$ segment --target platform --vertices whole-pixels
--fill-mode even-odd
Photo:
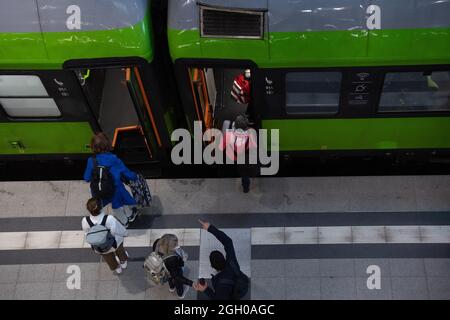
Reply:
[[[80,181],[0,182],[0,299],[178,299],[165,287],[151,287],[143,278],[142,263],[145,256],[149,254],[151,243],[162,234],[169,232],[176,234],[190,255],[185,276],[195,280],[199,275],[207,278],[211,272],[208,261],[208,252],[218,246],[211,237],[199,228],[198,219],[205,219],[222,229],[233,238],[241,267],[251,278],[250,299],[450,299],[450,176],[386,176],[379,177],[267,178],[254,179],[250,194],[242,194],[239,179],[155,180],[148,181],[154,197],[153,205],[130,227],[130,234],[125,243],[131,256],[129,266],[120,277],[113,275],[103,261],[89,249],[80,230],[80,220],[86,213],[84,207],[89,195],[89,185]],[[71,265],[80,265],[82,277],[81,290],[69,290],[66,285],[67,269]],[[381,289],[367,289],[367,268],[372,265],[380,266],[381,273]],[[186,299],[198,299],[197,294],[191,289]]]

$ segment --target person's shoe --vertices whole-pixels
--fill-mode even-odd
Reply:
[[[250,188],[248,187],[243,187],[243,191],[244,193],[248,193],[250,190]]]
[[[116,260],[120,265],[122,269],[126,269],[127,267],[127,261],[122,262],[118,257],[119,256],[115,256]],[[128,254],[125,250],[125,252],[128,258],[129,256]]]
[[[186,295],[189,290],[190,287],[188,286],[184,286],[184,290],[182,295],[180,297],[177,293],[178,298],[180,299],[184,299]]]
[[[169,292],[173,292],[177,289],[174,287],[170,287],[170,284],[169,287]]]
[[[118,275],[120,275],[123,271],[121,266],[120,266],[118,267],[113,271]]]
[[[138,214],[138,209],[135,207],[133,207],[132,210],[132,214],[128,220],[128,224],[134,222]]]

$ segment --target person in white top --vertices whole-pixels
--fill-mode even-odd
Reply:
[[[127,266],[128,254],[125,250],[123,245],[124,239],[127,235],[127,230],[117,219],[110,215],[107,215],[105,226],[115,238],[115,245],[105,252],[98,252],[94,249],[93,249],[97,254],[101,254],[104,259],[112,271],[114,271],[119,275]],[[102,210],[101,202],[96,198],[92,198],[87,201],[86,207],[90,214],[89,218],[93,225],[97,225],[101,223],[105,216],[105,214]],[[86,235],[91,227],[88,222],[86,216],[82,220],[82,228]]]

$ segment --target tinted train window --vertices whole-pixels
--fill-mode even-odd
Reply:
[[[61,114],[54,100],[49,95],[39,77],[35,75],[0,75],[0,105],[9,117],[36,117],[40,118],[47,117],[59,117]]]
[[[286,110],[287,114],[334,114],[338,112],[342,74],[339,72],[293,72],[286,74]]]
[[[446,111],[450,110],[450,71],[437,71],[435,72],[409,72],[387,73],[385,79],[379,107],[379,112],[409,112],[432,111]]]
[[[44,99],[40,98],[0,98],[0,104],[6,112],[8,116],[13,117],[57,117],[62,116],[55,102],[52,98],[48,98]]]

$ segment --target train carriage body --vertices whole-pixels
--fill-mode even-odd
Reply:
[[[158,40],[153,31],[154,16],[158,20],[159,12],[154,12],[148,0],[125,0],[121,1],[93,0],[25,0],[21,1],[3,1],[0,5],[0,156],[3,161],[29,160],[34,161],[84,161],[91,152],[89,142],[93,133],[104,130],[115,145],[115,151],[123,156],[127,163],[145,166],[166,161],[166,148],[170,147],[170,130],[176,126],[172,117],[171,102],[165,97],[161,88],[167,86],[166,72],[155,44]]]
[[[169,1],[168,22],[168,34],[171,56],[178,70],[180,91],[186,82],[187,73],[197,70],[215,74],[215,84],[211,90],[218,96],[216,105],[209,106],[218,121],[237,114],[223,110],[235,108],[227,99],[230,83],[235,75],[248,67],[253,71],[253,94],[255,114],[260,128],[280,130],[280,151],[289,154],[388,154],[392,152],[436,154],[448,154],[450,146],[450,1],[414,0],[342,0],[259,0],[245,1],[189,0],[185,1]],[[186,86],[183,99],[187,112],[203,102]]]
[[[238,104],[230,94],[234,78],[247,68],[251,69],[252,79],[251,87],[252,117],[257,128],[279,130],[279,148],[283,158],[298,157],[384,156],[393,154],[425,157],[450,156],[450,0],[444,0],[191,0],[73,0],[2,1],[0,10],[0,166],[20,160],[27,164],[41,162],[52,170],[52,163],[77,162],[76,178],[90,153],[89,142],[92,133],[103,131],[110,137],[118,154],[136,170],[157,169],[149,175],[174,176],[188,168],[174,166],[170,158],[175,142],[170,139],[174,128],[187,128],[194,137],[194,121],[202,121],[203,129],[214,128],[223,129],[223,125],[246,111],[245,105]],[[204,165],[190,175],[215,173],[217,168]],[[14,179],[20,171],[2,170],[2,178]]]

